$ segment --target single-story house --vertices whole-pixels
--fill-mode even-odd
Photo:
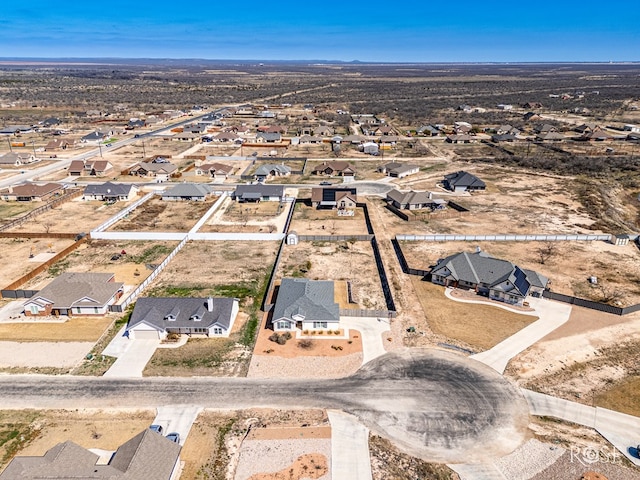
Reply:
[[[416,132],[418,135],[429,136],[438,136],[440,133],[440,129],[432,125],[425,125],[420,127],[419,127]]]
[[[322,137],[316,136],[306,135],[302,135],[299,139],[299,144],[319,144],[323,141]]]
[[[534,112],[528,112],[523,115],[523,120],[527,122],[532,121],[538,121],[542,119],[542,118],[538,113]]]
[[[319,209],[324,208],[336,208],[339,210],[352,210],[356,208],[358,200],[357,195],[357,190],[355,187],[349,188],[351,187],[317,187],[313,188],[311,198],[312,206]]]
[[[254,173],[254,177],[255,177],[257,181],[262,182],[273,177],[288,176],[291,174],[291,168],[283,164],[265,164],[258,167]]]
[[[181,446],[153,430],[146,429],[118,447],[107,462],[102,461],[100,455],[71,441],[60,443],[50,449],[43,456],[15,456],[0,475],[0,480],[38,480],[46,478],[50,480],[87,479],[119,480],[138,479],[170,480],[175,478],[180,468],[180,456]]]
[[[342,138],[342,142],[345,143],[349,143],[353,145],[356,145],[364,143],[367,139],[363,136],[359,135],[347,135],[343,137]],[[372,142],[371,143],[377,147],[376,143]],[[370,152],[366,152],[364,153],[368,153]]]
[[[1,192],[2,200],[11,201],[45,201],[54,196],[62,194],[64,190],[64,186],[60,184],[56,183],[37,184],[33,183],[26,183],[15,186],[11,186]]]
[[[36,158],[34,154],[30,153],[12,152],[8,152],[0,157],[0,165],[11,166],[20,166],[32,163],[36,161]]]
[[[146,120],[137,118],[133,118],[128,121],[128,122],[125,128],[129,130],[137,128],[141,128],[146,126]]]
[[[80,140],[83,143],[98,144],[106,141],[111,138],[111,134],[107,132],[94,131],[82,137]]]
[[[312,174],[316,175],[341,176],[349,176],[351,177],[355,176],[356,171],[353,165],[346,161],[325,161],[316,167],[312,170]]]
[[[72,314],[83,315],[105,315],[108,311],[108,306],[116,303],[123,293],[123,283],[115,282],[115,273],[91,273],[65,272],[52,281],[35,295],[24,303],[25,315],[30,316],[63,315],[71,316]]]
[[[221,132],[211,138],[214,142],[225,143],[235,143],[240,144],[244,142],[244,140],[236,134],[232,132]]]
[[[419,172],[420,167],[416,165],[394,162],[392,162],[378,167],[378,171],[385,174],[390,177],[398,178],[402,178]]]
[[[256,142],[261,143],[279,143],[281,140],[281,134],[276,132],[259,132],[256,137]]]
[[[461,143],[473,143],[477,141],[478,140],[474,137],[468,134],[455,134],[451,135],[448,135],[445,140],[445,142],[450,143],[456,144]]]
[[[549,124],[541,124],[534,127],[534,132],[538,134],[553,132],[558,132],[557,127],[554,126]]]
[[[379,146],[377,143],[373,142],[365,142],[360,145],[361,151],[366,154],[375,155],[379,154]]]
[[[516,305],[522,305],[528,295],[539,297],[546,287],[548,282],[547,278],[531,270],[522,269],[508,261],[494,258],[483,252],[470,253],[466,252],[461,252],[439,260],[431,270],[431,281],[436,284],[471,289],[492,299]]]
[[[387,193],[387,203],[388,203],[399,209],[411,210],[428,209],[432,211],[443,210],[446,208],[447,202],[442,199],[434,199],[432,192],[418,191],[412,191],[404,192],[394,189]]]
[[[69,175],[74,176],[103,176],[113,169],[113,165],[107,160],[73,160],[69,166],[68,171]]]
[[[82,198],[85,200],[110,201],[129,201],[135,198],[138,192],[137,186],[127,183],[118,183],[106,182],[102,184],[90,184],[85,187]]]
[[[129,174],[144,177],[155,177],[158,182],[163,182],[168,181],[172,174],[176,172],[178,167],[170,162],[157,162],[143,162],[136,164],[129,169]]]
[[[130,338],[141,339],[162,339],[171,333],[193,335],[191,334],[221,337],[228,337],[239,311],[239,301],[235,298],[229,298],[157,297],[142,297],[137,300],[128,323],[127,329]]]
[[[474,191],[486,189],[486,184],[476,176],[464,171],[460,171],[445,175],[443,183],[444,188],[456,192]]]
[[[520,134],[520,130],[510,125],[506,124],[500,126],[496,128],[496,134],[500,135],[507,134],[511,134],[515,136],[519,135]]]
[[[53,139],[49,141],[45,147],[45,151],[58,150],[65,150],[70,147],[74,145],[74,142],[69,140],[60,138],[58,139]]]
[[[277,201],[282,202],[284,198],[284,186],[276,185],[252,184],[254,185],[238,185],[233,194],[233,198],[238,202],[242,203],[246,202]]]
[[[565,140],[565,136],[561,133],[556,131],[547,131],[549,132],[540,133],[536,135],[536,140],[539,141],[561,141]]]
[[[33,127],[29,125],[11,125],[0,128],[0,135],[18,135],[26,133],[29,133],[33,131]]]
[[[509,133],[505,133],[501,134],[495,134],[491,136],[491,140],[493,143],[512,142],[516,141],[517,137],[513,134]]]
[[[328,126],[318,126],[312,130],[312,134],[315,136],[328,137],[330,137],[334,135],[334,129]]]
[[[340,318],[339,307],[334,298],[334,281],[311,280],[303,278],[283,278],[279,287],[276,302],[273,308],[272,322],[274,331],[309,330],[339,329],[339,322]]]
[[[180,183],[162,193],[162,201],[205,201],[207,197],[211,195],[213,189],[208,185],[204,184],[184,183]]]
[[[215,179],[219,179],[220,178],[225,179],[232,173],[233,169],[231,166],[219,163],[205,163],[195,168],[196,175],[206,175],[210,176]]]
[[[58,118],[56,117],[50,117],[40,122],[41,125],[45,127],[49,127],[59,125],[63,122]]]

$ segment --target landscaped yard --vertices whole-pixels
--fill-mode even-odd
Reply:
[[[535,316],[516,314],[497,307],[485,305],[456,302],[447,298],[444,294],[444,287],[423,280],[417,276],[411,276],[412,283],[426,316],[429,327],[437,334],[463,342],[476,351],[487,350],[519,331],[536,320]]]
[[[7,323],[0,323],[0,340],[6,341],[27,342],[96,342],[114,320],[114,318],[109,316],[99,317],[71,317],[66,322],[54,323],[35,322]]]

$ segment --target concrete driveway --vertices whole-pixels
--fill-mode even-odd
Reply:
[[[360,423],[355,416],[336,410],[328,410],[327,412],[331,426],[331,471],[333,480],[372,480],[372,475],[368,442],[369,430]]]
[[[384,340],[383,336],[384,332],[390,331],[390,326],[387,319],[376,318],[372,317],[341,317],[340,322],[341,326],[353,330],[358,330],[361,334],[363,349],[363,364],[368,362],[386,353],[384,346]]]
[[[157,424],[163,426],[165,436],[169,433],[176,432],[180,434],[180,444],[183,445],[195,420],[203,408],[198,406],[174,405],[168,405],[157,408],[157,415],[152,424]]]
[[[539,319],[498,344],[489,350],[473,355],[469,357],[484,363],[500,373],[504,373],[505,368],[511,359],[562,325],[568,320],[571,313],[571,306],[569,305],[540,298],[540,299],[533,298],[529,301]]]
[[[133,377],[142,377],[143,370],[160,344],[160,339],[151,340],[127,339],[128,345],[120,354],[115,362],[107,372],[105,372],[104,377],[130,378]]]

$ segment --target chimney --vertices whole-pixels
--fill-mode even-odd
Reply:
[[[430,191],[428,195],[428,199],[432,199],[433,197],[433,193]]]
[[[210,295],[207,299],[207,304],[206,302],[208,312],[212,312],[213,310],[213,299]]]

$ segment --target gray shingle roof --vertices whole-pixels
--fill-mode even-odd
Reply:
[[[473,187],[477,188],[479,187],[483,188],[487,185],[477,177],[465,171],[460,171],[445,175],[445,182],[449,184],[453,190],[455,187]]]
[[[90,195],[119,196],[128,196],[133,186],[132,184],[114,183],[110,182],[106,182],[102,184],[90,184],[85,187],[84,194],[86,195]]]
[[[300,278],[283,278],[278,291],[278,296],[274,307],[273,316],[274,322],[280,319],[288,319],[294,321],[292,316],[299,315],[304,317],[306,321],[320,321],[339,322],[339,306],[334,300],[334,281],[317,281]]]
[[[280,197],[284,197],[284,187],[277,185],[267,185],[257,184],[255,185],[238,185],[234,193],[234,196],[240,198],[247,198],[252,195],[260,195],[256,198],[269,197],[273,197],[275,196]]]
[[[224,298],[220,297],[212,298],[212,310],[208,310],[207,305],[208,299],[191,297],[185,298],[159,297],[142,297],[137,300],[129,321],[128,328],[132,328],[139,324],[144,323],[151,325],[162,331],[168,328],[209,328],[217,324],[228,330],[231,325],[234,305],[237,300],[233,298]],[[195,315],[199,315],[200,320],[196,322],[191,318]],[[169,315],[173,316],[176,320],[168,320]]]
[[[400,204],[405,205],[420,205],[429,204],[446,205],[446,201],[442,199],[438,199],[430,198],[431,193],[424,191],[412,191],[404,192],[394,189],[387,193],[387,198]]]
[[[265,164],[257,168],[254,175],[259,176],[265,176],[269,175],[273,172],[280,175],[285,175],[291,173],[291,168],[285,165],[275,164]]]
[[[53,304],[55,308],[71,308],[74,306],[103,306],[123,287],[123,283],[109,281],[114,277],[114,273],[87,273],[65,272],[52,281],[26,303],[39,299],[44,299]]]
[[[172,188],[164,192],[162,196],[163,198],[168,197],[205,197],[210,194],[212,190],[210,186],[202,184],[182,183],[176,185]]]

